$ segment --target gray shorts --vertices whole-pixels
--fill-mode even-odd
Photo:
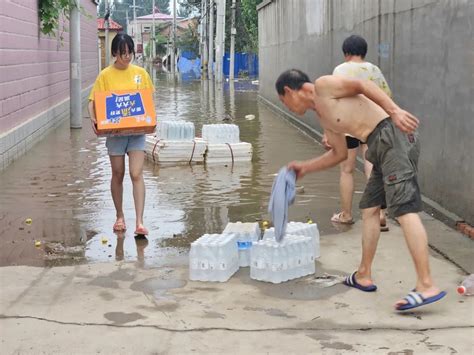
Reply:
[[[107,137],[106,142],[106,146],[108,150],[108,154],[111,156],[123,156],[127,153],[131,151],[145,151],[145,135],[130,135],[128,136],[117,136]]]
[[[365,158],[373,164],[373,169],[360,202],[359,207],[363,209],[380,206],[384,208],[388,207],[389,216],[398,217],[410,213],[422,211],[421,195],[417,180],[417,167],[420,150],[418,133],[410,134],[405,134],[395,127],[391,119],[387,118],[379,123],[367,139],[368,149]]]

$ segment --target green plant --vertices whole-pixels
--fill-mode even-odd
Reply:
[[[159,33],[156,33],[155,38],[156,54],[160,55],[164,55],[166,52],[168,44],[168,38]]]
[[[50,36],[54,36],[58,30],[60,18],[62,17],[68,20],[71,6],[78,6],[75,0],[39,0],[39,9],[40,29],[43,34]],[[62,32],[60,37],[62,41]]]
[[[86,13],[83,7],[79,5],[79,0],[39,0],[38,7],[38,11],[40,22],[40,31],[44,34],[51,37],[56,35],[61,17],[65,20],[69,20],[69,15],[72,8],[76,6],[81,13],[83,15],[89,19],[93,19],[91,15]],[[63,38],[63,34],[66,29],[64,24],[62,30],[59,34],[59,40],[62,45]]]
[[[177,41],[177,47],[182,51],[189,51],[197,55],[199,52],[199,35],[196,27],[191,25],[188,25],[188,27],[179,37]]]

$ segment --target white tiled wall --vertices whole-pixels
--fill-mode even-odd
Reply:
[[[29,120],[17,127],[0,135],[0,171],[5,169],[15,160],[22,156],[38,142],[44,138],[49,132],[60,124],[69,117],[69,99],[60,103],[54,107]],[[82,91],[82,100],[85,105],[87,98],[90,91],[90,87]]]

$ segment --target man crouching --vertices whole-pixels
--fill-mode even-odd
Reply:
[[[344,283],[348,286],[367,292],[372,292],[377,289],[372,280],[371,270],[380,234],[379,221],[380,208],[388,207],[389,214],[398,220],[402,228],[408,248],[414,261],[417,275],[417,280],[415,289],[394,305],[397,310],[407,310],[437,301],[445,296],[446,292],[439,290],[434,284],[430,273],[427,234],[418,214],[422,209],[421,196],[417,180],[417,166],[420,149],[418,135],[416,131],[419,121],[416,117],[400,108],[374,83],[340,76],[324,76],[317,79],[313,84],[305,73],[296,69],[290,69],[281,74],[276,82],[276,89],[282,103],[295,114],[302,115],[309,109],[315,111],[325,132],[332,149],[319,157],[301,162],[296,161],[289,163],[288,168],[295,170],[298,179],[309,173],[320,171],[334,166],[347,158],[347,148],[345,134],[349,134],[368,144],[367,158],[373,165],[373,169],[360,203],[363,218],[362,259],[358,270],[347,277]]]

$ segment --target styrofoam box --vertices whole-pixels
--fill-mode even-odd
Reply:
[[[146,140],[145,152],[147,159],[148,159],[158,164],[173,164],[177,165],[184,164],[193,163],[204,164],[204,157],[206,150],[206,143],[203,139],[196,138],[190,141],[173,141],[159,140],[154,137],[147,137]]]

